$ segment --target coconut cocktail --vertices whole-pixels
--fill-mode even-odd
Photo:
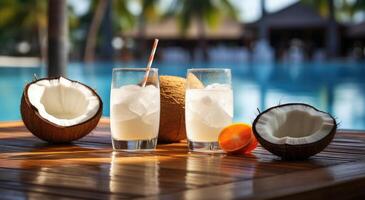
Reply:
[[[144,87],[141,83],[146,72],[146,69],[142,68],[115,68],[113,71],[113,77],[111,93],[110,110],[110,118],[112,139],[112,143],[115,150],[151,150],[156,148],[158,134],[160,114],[160,93],[157,69],[153,68],[149,71],[149,82]]]
[[[154,42],[149,60],[146,68],[117,68],[113,69],[113,74],[111,88],[111,100],[110,104],[112,143],[114,150],[123,150],[127,151],[144,150],[152,150],[156,148],[158,136],[160,115],[160,94],[158,73],[158,69],[151,67],[159,40],[155,38]]]
[[[160,94],[159,88],[153,85],[148,85],[147,87],[143,87],[136,85],[126,85],[119,88],[113,88],[111,91],[111,129],[113,140],[121,141],[138,140],[149,140],[157,138],[159,125],[160,103],[159,92]]]
[[[185,105],[186,126],[187,136],[189,144],[189,149],[192,151],[207,152],[221,152],[218,142],[219,135],[222,129],[232,123],[233,113],[233,93],[231,87],[231,74],[229,69],[188,69]],[[197,79],[201,81],[201,85],[196,85]]]

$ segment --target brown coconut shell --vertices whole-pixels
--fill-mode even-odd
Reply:
[[[165,143],[178,142],[182,140],[186,139],[185,118],[185,89],[186,79],[181,77],[173,76],[160,76],[160,99],[161,103],[160,122],[158,141],[161,143]],[[197,79],[192,83],[197,88],[204,87],[202,83]]]
[[[310,105],[301,103],[291,103],[289,104],[284,104],[272,107],[259,114],[254,121],[252,126],[254,135],[255,135],[258,141],[265,149],[274,154],[280,157],[285,160],[301,160],[306,159],[324,150],[330,143],[334,137],[337,129],[337,124],[335,119],[328,113],[319,110]],[[301,105],[310,107],[314,109],[319,112],[327,114],[332,118],[334,126],[330,132],[325,137],[318,141],[313,143],[303,144],[299,145],[281,144],[276,144],[265,140],[256,129],[256,124],[261,116],[273,109],[275,109],[286,106],[293,106],[295,105]]]
[[[158,139],[159,142],[164,143],[177,142],[186,138],[185,119],[185,84],[186,80],[184,78],[173,76],[160,76],[160,100],[161,104],[160,113],[160,123]]]
[[[53,143],[67,143],[81,138],[85,136],[93,130],[97,125],[99,121],[102,114],[102,108],[103,106],[102,101],[98,94],[91,88],[86,85],[76,81],[69,80],[83,85],[89,89],[98,97],[100,104],[99,108],[97,112],[93,117],[86,121],[82,123],[71,126],[64,127],[53,123],[41,117],[36,107],[31,104],[28,97],[28,89],[30,85],[42,80],[46,80],[59,79],[60,77],[55,78],[49,78],[39,79],[32,82],[26,85],[22,95],[21,104],[21,113],[22,119],[26,127],[32,134],[41,139],[48,142]]]

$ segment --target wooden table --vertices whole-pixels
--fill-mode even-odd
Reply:
[[[53,146],[39,140],[31,135],[25,128],[21,122],[5,123],[0,123],[0,199],[103,199],[143,198],[152,199],[254,199],[271,198],[294,199],[331,199],[340,198],[344,199],[365,198],[365,133],[344,131],[339,131],[335,139],[326,150],[306,161],[282,161],[259,146],[252,155],[243,156],[209,155],[204,154],[188,153],[186,143],[159,145],[157,151],[149,153],[112,153],[109,126],[105,119],[90,135],[69,145]]]

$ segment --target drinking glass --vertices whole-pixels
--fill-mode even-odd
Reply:
[[[160,111],[160,94],[158,74],[158,69],[155,68],[151,68],[148,73],[148,78],[145,85],[143,85],[146,75],[146,68],[114,68],[112,75],[110,110],[110,123],[113,149],[116,150],[128,151],[149,150],[154,150],[156,147],[159,127]]]
[[[188,147],[190,151],[214,153],[219,153],[223,152],[220,148],[218,142],[218,136],[223,128],[232,123],[233,113],[233,94],[231,86],[231,73],[230,69],[216,68],[208,68],[204,69],[188,69],[187,74],[186,92],[185,101],[185,113],[186,127],[188,142]]]

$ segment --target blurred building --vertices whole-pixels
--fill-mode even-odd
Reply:
[[[195,20],[191,23],[188,29],[183,33],[180,28],[176,18],[169,18],[165,20],[147,23],[143,30],[142,34],[138,28],[138,27],[129,31],[124,32],[122,35],[123,38],[130,38],[147,43],[152,43],[154,38],[159,38],[160,40],[159,46],[160,58],[164,60],[171,60],[175,61],[188,59],[193,60],[201,60],[201,56],[199,50],[201,40],[205,40],[207,47],[208,54],[210,54],[209,59],[217,58],[214,54],[224,46],[231,46],[235,47],[240,46],[244,46],[243,39],[243,27],[240,22],[226,18],[214,28],[211,28],[205,24],[204,31],[204,35],[202,35],[199,29],[198,22]]]
[[[365,22],[363,22],[361,23],[349,26],[347,30],[347,42],[352,45],[348,47],[348,52],[350,57],[357,59],[360,59],[365,58]]]
[[[272,52],[273,59],[281,61],[292,60],[300,61],[309,60],[325,60],[328,53],[329,23],[329,19],[321,15],[314,7],[298,2],[276,12],[268,13],[256,21],[251,23],[243,23],[227,18],[222,21],[217,27],[213,29],[206,25],[203,28],[203,35],[196,19],[183,34],[175,17],[158,21],[146,23],[144,28],[136,27],[131,30],[123,32],[121,36],[124,38],[130,38],[137,42],[135,46],[141,48],[134,51],[140,52],[148,50],[148,46],[154,38],[160,38],[161,40],[159,47],[158,57],[163,60],[173,61],[202,60],[201,50],[203,41],[210,61],[243,61],[254,59],[257,46],[264,50],[258,52]],[[349,57],[363,59],[365,52],[365,23],[361,23],[356,25],[335,22],[336,52],[340,58]],[[265,23],[266,37],[267,41],[259,43],[261,23]]]
[[[318,58],[320,54],[324,54],[324,50],[326,46],[327,29],[328,21],[325,17],[321,16],[315,9],[302,3],[298,2],[276,12],[270,13],[256,21],[252,23],[246,24],[247,32],[251,32],[250,35],[257,36],[261,23],[265,23],[267,31],[267,36],[271,46],[275,49],[275,57],[280,60],[285,59],[290,53],[290,49],[296,49],[300,48],[303,52],[303,57],[306,59]],[[346,52],[346,45],[343,45],[341,41],[345,41],[346,37],[346,26],[342,24],[337,23],[338,38],[339,44],[339,51],[340,55],[344,55]],[[252,42],[256,40],[256,38],[251,38]]]

